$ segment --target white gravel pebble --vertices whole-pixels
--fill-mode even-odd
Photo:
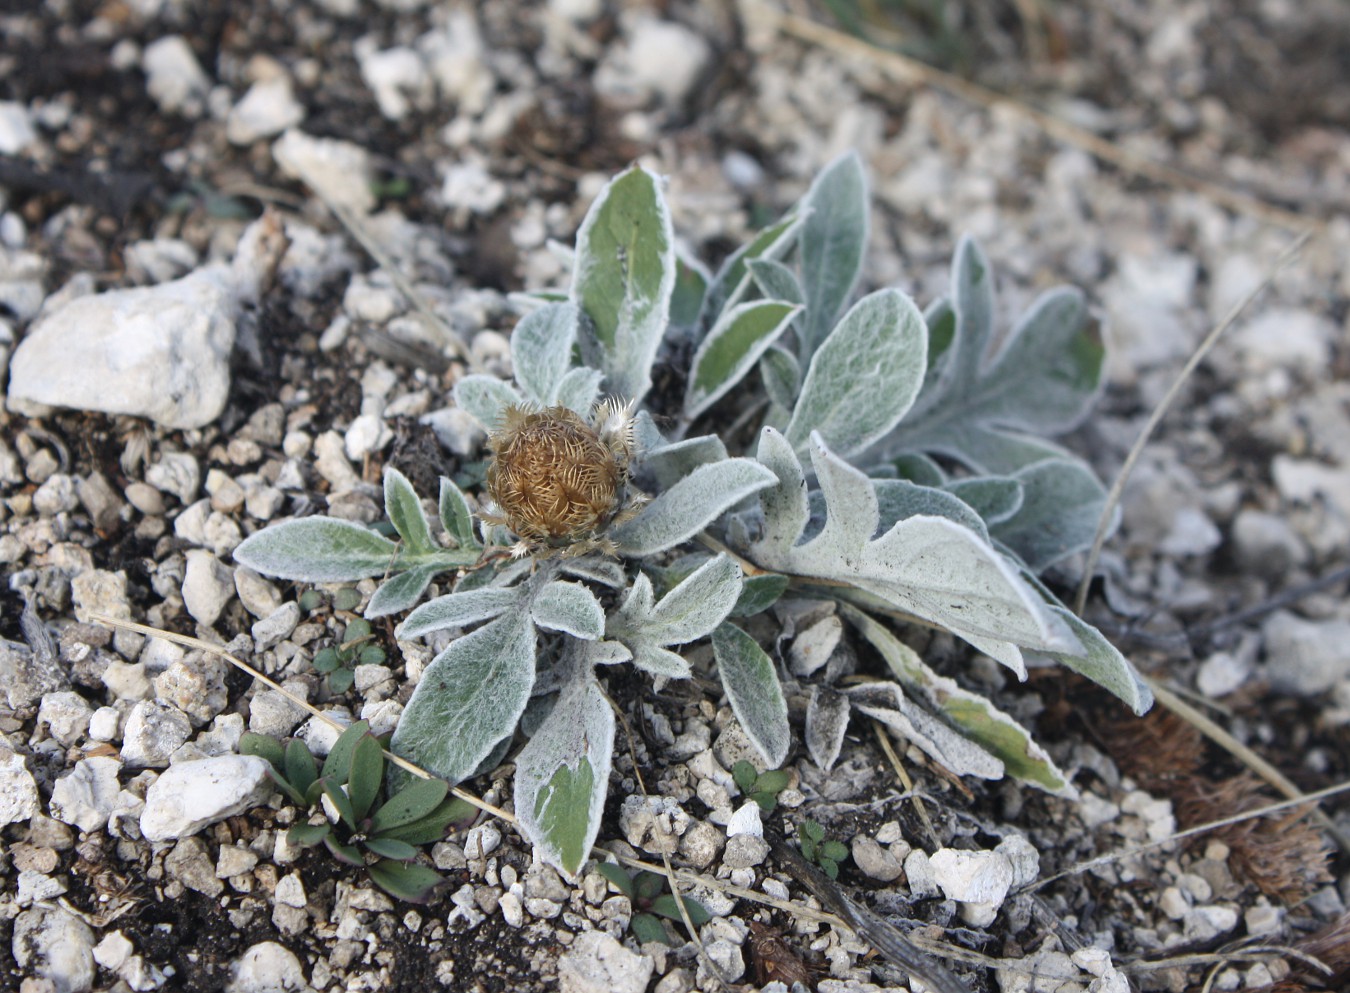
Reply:
[[[95,933],[84,921],[65,910],[52,906],[39,906],[20,912],[14,920],[12,946],[14,960],[25,975],[40,982],[45,980],[56,993],[87,993],[93,986],[95,971],[93,953]]]
[[[655,967],[653,959],[649,956],[634,953],[608,934],[600,931],[588,931],[579,935],[557,962],[560,993],[644,993]]]
[[[36,783],[28,769],[24,757],[0,742],[0,828],[8,824],[30,820],[40,809],[39,795]]]
[[[120,788],[118,773],[122,764],[114,758],[103,756],[94,756],[79,760],[71,772],[55,781],[49,806],[49,815],[54,819],[77,827],[89,833],[103,828],[116,806]]]
[[[189,453],[163,452],[158,461],[146,467],[145,481],[158,490],[176,496],[185,507],[196,501],[202,485],[201,469],[197,459]]]
[[[226,122],[226,139],[235,145],[247,145],[262,138],[272,137],[302,122],[305,115],[305,108],[295,97],[290,79],[284,75],[255,83],[231,110]]]
[[[277,608],[273,613],[252,625],[251,634],[255,644],[255,650],[262,651],[273,647],[292,633],[301,620],[302,615],[298,602],[290,601]]]
[[[204,549],[190,549],[185,553],[186,565],[182,587],[182,594],[184,605],[190,615],[202,625],[213,626],[235,593],[235,585],[231,569],[225,565],[211,552]]]
[[[250,947],[231,965],[231,977],[225,988],[226,993],[306,993],[310,990],[299,959],[287,947],[275,942],[261,942]]]
[[[180,113],[188,117],[199,117],[205,108],[205,101],[212,84],[197,59],[191,47],[183,37],[175,35],[158,39],[145,47],[141,61],[147,80],[147,92],[163,110]]]
[[[144,700],[135,704],[128,716],[123,731],[122,760],[129,768],[161,768],[168,765],[172,753],[190,737],[192,728],[188,717],[168,703],[155,700]]]
[[[377,201],[372,191],[373,169],[369,153],[358,145],[339,139],[314,137],[291,127],[272,146],[272,156],[283,174],[306,182],[340,205],[361,215],[370,213]]]
[[[255,756],[227,755],[193,762],[183,762],[173,765],[158,777],[147,792],[140,824],[143,836],[151,842],[175,839],[194,834],[213,823],[263,803],[272,792],[273,786],[268,774],[270,767],[266,761]]]
[[[0,101],[0,155],[17,155],[36,141],[38,136],[30,113],[24,104],[13,101]]]
[[[1310,697],[1325,693],[1340,682],[1350,678],[1350,654],[1345,650],[1350,641],[1350,622],[1341,620],[1313,621],[1303,619],[1287,611],[1277,611],[1262,626],[1266,660],[1265,668],[1272,685],[1277,691]]]
[[[52,738],[65,747],[73,747],[87,731],[94,709],[83,696],[72,691],[59,691],[43,695],[37,718],[39,726],[46,725]]]

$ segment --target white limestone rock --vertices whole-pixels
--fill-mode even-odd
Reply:
[[[171,840],[191,835],[214,823],[266,802],[274,787],[268,775],[269,763],[255,756],[226,755],[192,762],[180,762],[167,769],[148,790],[140,823],[142,835],[151,842]]]

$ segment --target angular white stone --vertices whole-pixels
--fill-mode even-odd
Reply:
[[[23,756],[0,744],[0,826],[30,820],[39,810],[39,796],[36,783],[26,766]]]
[[[610,935],[599,931],[588,931],[579,935],[558,963],[559,988],[562,993],[641,993],[645,991],[656,964],[651,957],[630,951]]]
[[[303,121],[305,114],[304,106],[295,98],[290,80],[284,75],[255,83],[231,110],[226,122],[226,139],[235,145],[247,145],[259,139],[275,136]]]
[[[120,789],[118,774],[122,764],[117,760],[103,755],[80,759],[69,774],[57,780],[54,786],[48,812],[53,819],[79,827],[82,831],[91,832],[103,828],[116,805]]]
[[[88,925],[68,911],[51,906],[40,906],[21,912],[14,921],[12,951],[21,974],[36,980],[48,980],[50,988],[63,993],[84,993],[93,987],[95,972],[93,955],[94,933]]]
[[[206,75],[187,41],[180,36],[175,35],[158,39],[145,47],[142,56],[142,66],[147,78],[147,92],[164,111],[181,112],[188,116],[198,116],[204,108],[204,102],[212,82]]]
[[[276,942],[263,942],[252,946],[231,966],[231,978],[225,988],[226,993],[303,993],[309,990],[300,961],[288,948]]]
[[[263,803],[274,789],[268,775],[269,763],[255,756],[226,755],[193,762],[182,762],[172,766],[159,776],[148,791],[140,823],[142,834],[149,841],[164,841],[192,835],[213,823]]]
[[[357,145],[337,139],[317,138],[293,128],[287,131],[272,146],[272,155],[283,174],[302,180],[339,205],[362,215],[369,213],[377,203],[371,188],[373,171],[369,153]]]
[[[930,859],[934,880],[947,897],[962,902],[1000,904],[1013,882],[1014,872],[1012,863],[1004,853],[993,851],[968,851],[952,849],[939,849]]]

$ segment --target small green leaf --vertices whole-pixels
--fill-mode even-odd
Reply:
[[[732,772],[733,779],[739,789],[744,793],[749,793],[754,787],[758,778],[758,774],[754,766],[749,761],[741,759],[733,765]]]
[[[412,903],[426,903],[434,892],[445,881],[436,871],[425,866],[394,861],[379,861],[367,869],[371,878],[380,888],[396,898]]]
[[[326,848],[340,861],[351,866],[360,867],[365,864],[360,852],[356,847],[340,842],[331,832],[321,839]]]
[[[625,896],[632,900],[635,894],[632,878],[622,867],[614,863],[598,863],[595,868],[603,876],[608,880]]]
[[[603,636],[605,629],[605,614],[594,594],[582,584],[564,581],[554,581],[546,584],[532,600],[530,609],[533,622],[541,628],[563,632],[576,638],[587,640],[596,640]]]
[[[776,794],[787,788],[790,781],[789,773],[782,770],[768,770],[759,775],[753,787],[756,790]]]
[[[776,809],[778,798],[776,793],[758,791],[750,794],[750,799],[757,803],[763,813],[771,813]]]
[[[332,606],[335,612],[347,612],[354,611],[360,603],[361,595],[359,591],[352,587],[344,587],[334,592],[332,600]]]
[[[368,621],[358,618],[350,622],[344,631],[341,644],[345,646],[369,639],[373,634],[373,629]]]
[[[466,496],[452,480],[441,476],[438,509],[442,524],[446,532],[454,541],[458,547],[464,549],[481,547],[474,533],[472,517]]]
[[[279,741],[271,736],[250,731],[246,731],[240,737],[238,745],[239,755],[251,755],[263,758],[278,772],[284,768],[285,758],[285,750]]]
[[[331,673],[339,666],[340,662],[337,650],[330,646],[317,651],[312,661],[313,668],[322,673]]]
[[[664,894],[653,901],[649,909],[653,913],[681,923],[683,921],[676,898],[673,894]],[[690,898],[686,897],[681,900],[692,923],[695,927],[699,927],[711,920],[711,915],[700,903]]]
[[[698,261],[677,250],[676,257],[676,280],[670,303],[669,322],[672,326],[688,328],[695,326],[703,306],[707,289],[711,276]]]
[[[326,757],[322,767],[321,775],[325,779],[341,783],[348,782],[354,750],[370,729],[369,722],[362,720],[353,723],[343,731]]]
[[[362,738],[354,750],[348,782],[348,794],[356,821],[361,822],[371,810],[383,780],[384,768],[384,758],[382,749],[377,739],[369,735]]]
[[[671,938],[667,932],[666,927],[659,918],[648,913],[641,913],[633,916],[630,921],[629,929],[637,940],[641,943],[656,942],[671,943]]]
[[[361,648],[357,658],[357,664],[364,665],[376,665],[383,664],[387,659],[387,655],[385,649],[379,645],[370,644],[366,645]]]
[[[642,870],[634,878],[635,897],[640,901],[650,901],[657,897],[666,886],[666,880],[664,876],[647,870]]]
[[[805,304],[805,298],[802,288],[791,268],[774,259],[761,258],[749,260],[748,267],[754,281],[765,298],[795,305]]]
[[[301,794],[305,793],[318,776],[318,771],[314,758],[304,743],[296,737],[288,743],[285,753],[285,774],[290,785]]]
[[[359,829],[357,817],[350,799],[347,793],[340,784],[324,778],[320,780],[324,793],[332,803],[342,821],[350,830],[355,831]]]
[[[330,673],[327,678],[330,690],[335,694],[344,694],[354,685],[354,674],[351,669],[341,668]]]
[[[287,832],[287,843],[293,847],[308,848],[323,842],[331,832],[331,825],[325,824],[297,824],[289,828]]]
[[[385,828],[380,831],[381,836],[404,841],[413,845],[429,844],[442,840],[452,824],[466,828],[472,825],[478,813],[477,809],[466,801],[454,796],[447,796],[432,812],[405,825]]]
[[[409,614],[396,630],[397,637],[405,640],[420,637],[438,630],[463,627],[477,622],[494,618],[519,605],[523,598],[522,590],[515,588],[490,587],[451,593],[435,598],[420,606]]]
[[[801,389],[801,370],[796,358],[788,350],[775,346],[767,349],[761,357],[759,366],[761,379],[767,395],[771,402],[789,413],[795,405]]]
[[[383,858],[401,861],[406,861],[416,858],[418,850],[414,846],[403,841],[387,837],[377,837],[368,837],[364,843],[364,847],[369,851]]]
[[[772,662],[755,640],[733,624],[724,623],[713,632],[712,643],[722,683],[736,716],[747,736],[770,766],[777,767],[785,760],[790,744],[790,732],[787,716],[787,706]]]
[[[385,574],[393,561],[398,547],[395,543],[358,524],[328,517],[307,517],[270,526],[246,538],[233,552],[235,561],[264,574],[296,581],[316,583],[352,581]]]
[[[439,807],[447,795],[449,787],[442,779],[416,779],[416,780],[389,798],[372,816],[370,827],[371,833],[380,833],[388,829],[404,826],[430,814]]]
[[[304,592],[299,598],[298,603],[303,613],[307,615],[313,612],[322,606],[324,602],[323,594],[316,590],[311,589]]]
[[[823,855],[819,857],[818,862],[822,870],[829,879],[833,880],[837,880],[839,872],[839,867],[836,861]]]
[[[839,841],[831,839],[824,841],[820,847],[820,851],[822,858],[827,858],[837,863],[842,862],[849,854],[848,848]]]
[[[384,474],[384,495],[386,515],[409,550],[415,554],[430,552],[435,548],[431,538],[429,524],[422,509],[420,501],[411,483],[403,474],[393,467],[386,467]]]

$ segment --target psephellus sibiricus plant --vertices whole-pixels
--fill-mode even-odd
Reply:
[[[1057,661],[1106,687],[1139,713],[1150,707],[1149,693],[1125,658],[1094,628],[1065,608],[1038,576],[1089,547],[1106,495],[1090,468],[1044,436],[1062,433],[1086,417],[1101,387],[1104,350],[1081,293],[1064,287],[1043,294],[1001,339],[995,339],[993,279],[986,258],[968,238],[957,247],[949,294],[921,310],[903,291],[882,288],[847,306],[859,279],[868,230],[867,184],[859,158],[847,154],[822,172],[801,202],[712,271],[677,246],[659,178],[636,166],[613,179],[590,208],[577,236],[569,290],[532,294],[510,340],[515,383],[473,374],[456,383],[454,400],[488,429],[492,456],[480,513],[450,479],[440,481],[437,536],[407,478],[386,468],[384,502],[398,542],[353,522],[314,516],[270,526],[238,546],[235,559],[263,573],[314,584],[386,576],[364,610],[369,619],[408,611],[443,574],[449,590],[411,610],[396,630],[398,639],[451,638],[423,671],[391,740],[393,752],[456,784],[499,763],[522,733],[514,781],[515,816],[542,858],[575,878],[599,832],[615,742],[615,719],[602,685],[607,667],[628,663],[663,681],[692,675],[681,648],[709,636],[722,687],[739,723],[769,769],[782,765],[792,743],[782,679],[811,680],[809,668],[783,673],[746,622],[786,593],[833,607],[888,668],[885,677],[811,686],[804,734],[811,757],[827,769],[837,757],[850,712],[873,716],[956,772],[991,779],[1010,776],[1053,793],[1072,796],[1073,786],[1021,725],[928,664],[901,638],[910,623],[944,629],[1024,679],[1028,658]]]

